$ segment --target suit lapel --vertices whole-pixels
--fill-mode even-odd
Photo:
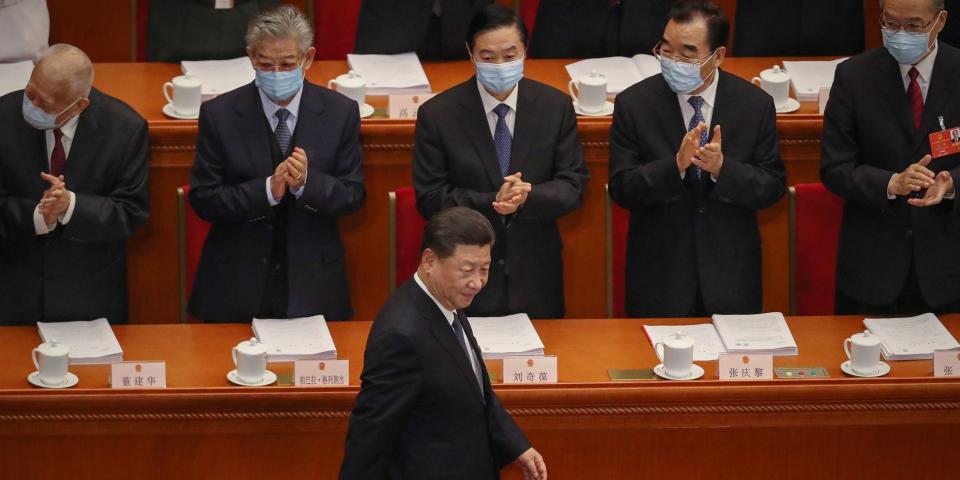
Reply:
[[[319,94],[319,87],[305,81],[299,108],[297,122],[292,141],[294,146],[302,148],[306,151],[308,160],[314,159],[312,150],[308,146],[323,143],[324,127],[324,106]]]
[[[250,161],[254,165],[256,173],[270,175],[274,170],[270,147],[270,137],[265,134],[265,124],[268,129],[269,125],[265,117],[258,89],[252,82],[244,88],[249,90],[240,99],[235,108],[238,115],[238,125],[244,145]]]
[[[724,125],[729,125],[729,105],[736,105],[735,94],[734,90],[729,88],[729,83],[723,72],[718,70],[716,82],[718,82],[711,120],[709,135],[710,141],[712,141],[714,129],[719,124],[722,130]]]
[[[70,149],[64,169],[64,175],[67,186],[72,189],[83,189],[88,186],[88,181],[95,182],[99,179],[88,179],[88,174],[93,171],[91,164],[97,157],[98,146],[101,142],[99,128],[97,121],[97,112],[100,107],[101,100],[98,94],[90,95],[91,104],[79,117],[76,131]]]
[[[469,388],[477,395],[473,397],[482,402],[483,397],[479,389],[473,369],[460,343],[457,339],[453,329],[436,305],[414,281],[413,287],[418,290],[421,315],[430,326],[431,333],[460,371],[462,381],[467,382]]]
[[[920,129],[917,133],[916,142],[927,142],[927,137],[931,132],[940,131],[938,116],[945,114],[943,110],[949,103],[950,96],[957,91],[956,65],[950,55],[951,51],[945,48],[941,43],[934,65],[926,99],[924,103],[924,110]]]
[[[471,79],[461,85],[460,101],[463,113],[460,117],[462,125],[487,173],[493,189],[498,189],[503,183],[498,159],[489,126],[485,114],[479,91],[477,90],[475,77],[471,77]]]
[[[658,91],[661,99],[661,107],[656,110],[663,116],[662,124],[665,129],[666,136],[674,152],[678,151],[683,138],[687,131],[685,123],[680,108],[677,94],[673,92],[660,76],[660,87]]]
[[[916,133],[913,123],[911,110],[904,87],[899,64],[888,54],[883,56],[883,60],[877,65],[879,81],[877,85],[880,90],[877,100],[886,103],[892,114],[897,120],[907,139],[915,139]]]
[[[537,109],[536,97],[531,92],[530,87],[524,79],[518,86],[517,108],[515,114],[515,119],[512,140],[511,156],[509,173],[522,172],[526,165],[530,148],[536,131]]]

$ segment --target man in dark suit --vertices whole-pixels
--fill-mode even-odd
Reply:
[[[489,284],[471,306],[469,313],[476,316],[496,316],[523,312],[535,318],[559,318],[564,316],[562,246],[556,220],[579,207],[588,178],[570,97],[558,90],[532,80],[521,79],[527,32],[522,22],[507,8],[495,5],[484,8],[471,22],[468,44],[478,75],[425,102],[418,112],[413,164],[418,211],[426,217],[448,207],[458,205],[474,208],[489,218],[497,233]]]
[[[720,9],[709,1],[681,1],[672,9],[658,53],[664,74],[645,79],[617,96],[611,133],[609,192],[613,200],[631,211],[627,252],[626,281],[626,310],[629,316],[702,316],[714,313],[758,313],[762,308],[760,236],[755,211],[773,205],[785,193],[786,173],[778,148],[775,108],[770,96],[743,80],[719,70],[725,55],[729,24]]]
[[[127,105],[92,88],[93,66],[81,49],[58,43],[45,51],[35,67],[26,88],[0,98],[0,177],[0,325],[32,324],[38,321],[67,321],[106,318],[112,323],[127,322],[126,241],[148,217],[147,165],[149,136],[146,121]]]
[[[479,9],[491,3],[491,0],[423,0],[407,1],[385,0],[363,0],[360,10],[354,52],[360,54],[394,54],[415,51],[422,60],[457,60],[466,58],[462,43],[470,20]]]
[[[367,340],[361,386],[350,421],[339,479],[346,480],[414,479],[423,480],[489,480],[499,478],[499,470],[511,463],[522,469],[525,479],[546,480],[547,472],[542,456],[533,448],[501,404],[491,386],[478,346],[464,311],[483,288],[490,268],[494,231],[485,216],[465,207],[454,207],[433,215],[424,231],[420,265],[415,275],[392,294],[376,317]]]
[[[667,13],[675,0],[543,0],[539,3],[530,46],[530,57],[535,58],[582,58],[616,56],[633,56],[640,53],[648,54],[659,40],[667,19]]]
[[[244,55],[243,35],[251,18],[260,11],[276,6],[280,0],[230,0],[224,4],[224,8],[218,8],[213,0],[155,0],[150,2],[147,30],[147,62],[177,62],[188,60],[233,59]]]
[[[948,17],[941,0],[886,0],[882,19],[885,49],[872,50],[839,64],[824,118],[820,175],[827,189],[846,199],[837,255],[836,310],[838,314],[912,314],[930,311],[944,312],[960,310],[960,218],[954,188],[960,176],[960,154],[932,158],[928,134],[960,125],[960,91],[956,88],[960,67],[960,51],[936,40]]]
[[[214,224],[205,243],[188,309],[191,314],[210,322],[248,322],[252,318],[286,318],[322,314],[333,321],[352,317],[342,244],[337,227],[337,218],[361,207],[365,197],[361,167],[358,104],[340,94],[304,81],[304,73],[311,65],[314,52],[312,30],[306,18],[293,6],[282,6],[257,15],[248,29],[248,52],[256,71],[256,81],[205,103],[201,106],[196,159],[191,175],[190,203],[200,217]]]
[[[736,27],[733,54],[737,56],[824,56],[853,55],[863,52],[865,36],[864,8],[863,0],[737,0]],[[871,17],[870,22],[877,21]]]

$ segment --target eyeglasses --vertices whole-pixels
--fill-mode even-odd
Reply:
[[[926,33],[928,27],[940,18],[942,10],[941,10],[929,21],[924,24],[915,23],[901,24],[885,17],[885,12],[882,12],[879,20],[880,25],[884,30],[895,31],[903,30],[910,33]]]
[[[299,67],[303,63],[299,60],[295,61],[285,61],[278,65],[266,62],[255,62],[254,65],[257,70],[268,72],[273,71],[286,72],[294,70]]]
[[[662,41],[656,44],[652,50],[653,56],[660,60],[662,57],[675,62],[680,63],[696,64],[699,65],[714,55],[715,51],[714,51],[702,57],[694,59],[682,55],[678,56],[674,56],[674,55],[663,51]]]

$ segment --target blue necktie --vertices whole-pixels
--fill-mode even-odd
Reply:
[[[460,319],[461,313],[458,309],[454,314],[452,325],[455,334],[459,343],[466,354],[468,363],[473,371],[479,386],[482,397],[483,395],[483,386],[481,374],[478,369],[474,367],[474,362],[471,358],[470,350],[467,346],[465,339],[464,331]]]
[[[284,157],[288,156],[290,152],[289,148],[291,139],[291,133],[286,121],[290,113],[287,109],[281,108],[275,114],[279,121],[277,126],[274,132],[279,146],[280,146],[281,152]]]
[[[505,117],[510,110],[509,106],[501,103],[493,109],[498,117],[495,130],[494,141],[500,168],[501,174],[507,177],[509,169],[511,156],[512,138],[506,123]]]
[[[694,114],[688,126],[688,132],[696,128],[701,123],[706,123],[702,111],[702,107],[705,101],[701,96],[692,96],[687,100],[694,109]],[[702,133],[700,141],[700,146],[703,146],[708,143],[709,129]],[[702,172],[698,166],[696,169],[698,179],[700,177]]]

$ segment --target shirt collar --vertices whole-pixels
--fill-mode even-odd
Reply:
[[[930,82],[935,61],[938,51],[938,45],[939,41],[934,41],[934,47],[930,54],[915,66],[919,73],[919,75],[924,82],[928,83]],[[902,78],[908,78],[909,70],[914,67],[914,65],[906,64],[908,65],[899,64]]]
[[[436,305],[444,316],[450,325],[454,324],[453,323],[455,312],[447,309],[436,299],[426,286],[424,282],[420,278],[418,272],[414,274],[414,278],[416,282],[420,287],[429,297]]]
[[[79,115],[75,115],[61,126],[59,128],[63,136],[67,138],[72,140],[74,138],[78,125]],[[52,128],[50,131],[53,132]]]
[[[501,103],[508,105],[512,111],[516,112],[517,97],[519,88],[519,84],[517,84],[507,98],[502,102],[494,97],[483,87],[481,83],[477,79],[477,85],[483,105],[485,114],[489,114]]]
[[[276,113],[279,109],[284,108],[289,112],[291,117],[295,119],[298,118],[298,114],[301,97],[303,90],[302,86],[294,96],[290,103],[284,107],[279,106],[267,97],[265,93],[260,89],[258,89],[264,112],[268,119],[274,119]]]
[[[705,105],[711,108],[715,106],[715,101],[720,74],[719,69],[715,69],[712,79],[713,80],[705,90],[697,95],[682,94],[678,94],[679,98],[682,102],[687,102],[693,96],[698,96],[704,99]]]

